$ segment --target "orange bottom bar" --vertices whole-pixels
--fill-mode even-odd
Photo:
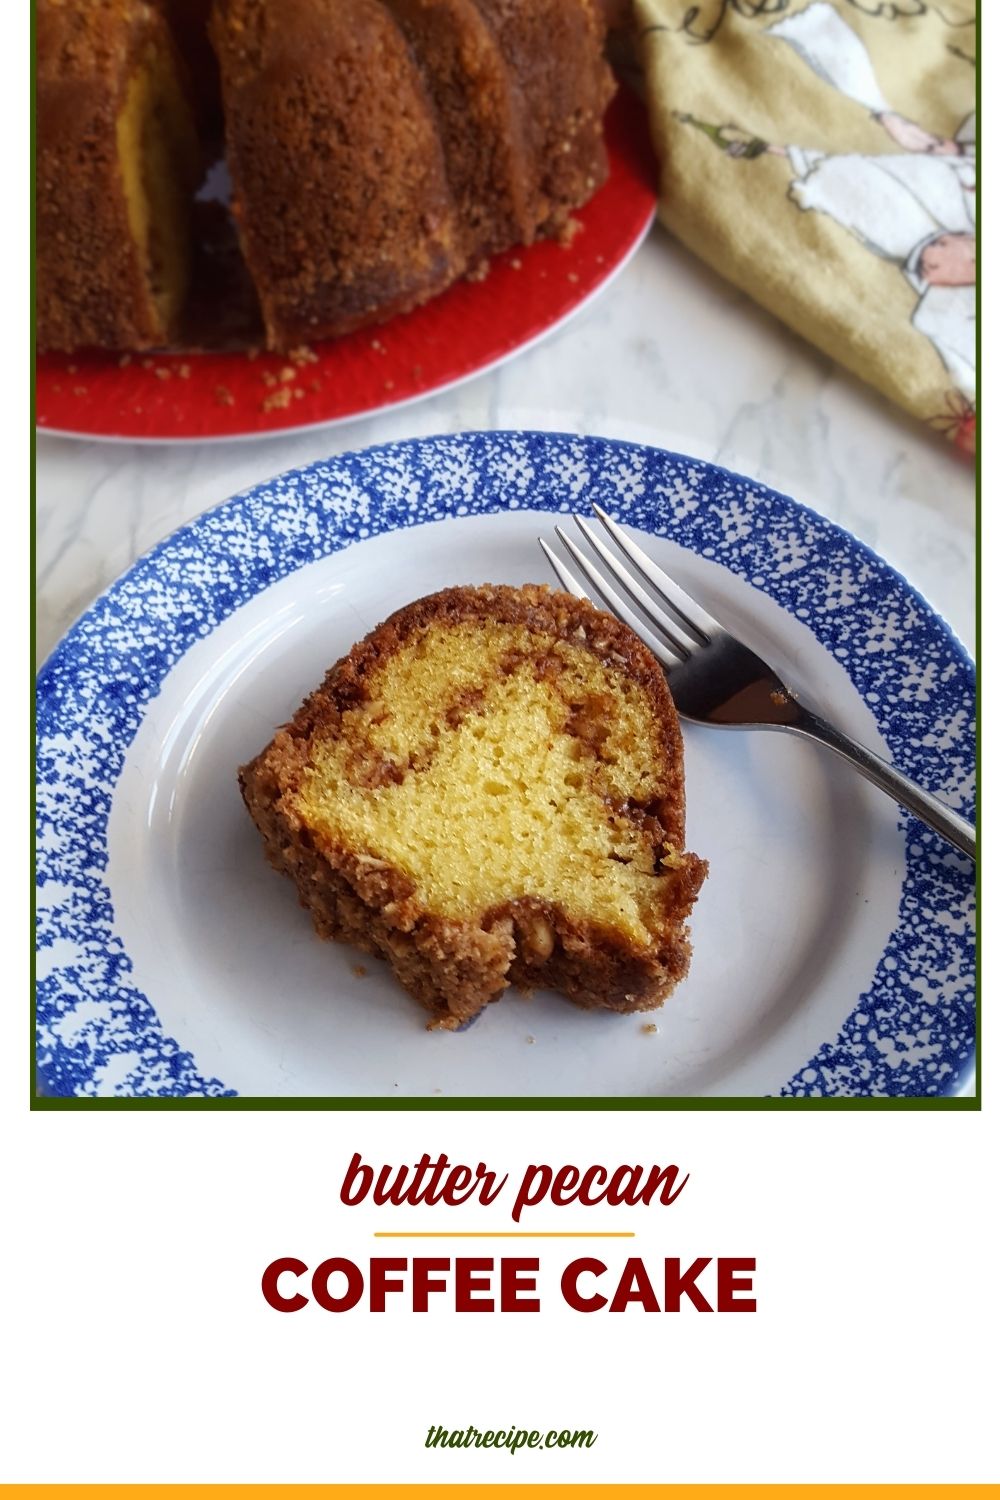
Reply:
[[[962,1491],[975,1499],[1000,1495],[1000,1484],[617,1484],[613,1483],[549,1484],[454,1484],[438,1482],[423,1484],[50,1484],[0,1484],[0,1494],[32,1500],[52,1500],[64,1496],[111,1496],[113,1500],[129,1500],[133,1496],[149,1500],[188,1500],[201,1495],[207,1500],[263,1500],[271,1496],[292,1494],[308,1500],[394,1500],[398,1496],[427,1500],[443,1493],[447,1500],[531,1500],[586,1500],[590,1497],[632,1495],[638,1500],[726,1500],[762,1500],[773,1495],[778,1500],[796,1500],[799,1496],[815,1500],[855,1500],[868,1494],[874,1500],[902,1500]]]

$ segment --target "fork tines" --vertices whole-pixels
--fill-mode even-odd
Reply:
[[[571,570],[541,537],[538,541],[564,589],[576,596],[602,602],[613,614],[624,616],[665,667],[672,667],[689,658],[694,650],[709,645],[721,626],[660,568],[659,568],[603,509],[594,503],[592,510],[627,561],[623,563],[579,515],[574,515],[575,522],[603,567],[596,565],[558,525],[555,533],[590,587],[583,588]]]

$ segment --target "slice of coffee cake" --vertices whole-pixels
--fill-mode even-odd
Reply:
[[[431,1012],[430,1026],[455,1029],[501,995],[506,986],[557,988],[579,1005],[628,1012],[658,1007],[688,970],[687,920],[708,866],[684,849],[683,743],[662,670],[632,630],[588,604],[542,586],[454,588],[420,600],[394,614],[332,668],[323,684],[239,777],[244,798],[275,867],[291,875],[319,933],[387,958],[401,984]]]

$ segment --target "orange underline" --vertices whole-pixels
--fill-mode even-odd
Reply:
[[[618,1231],[423,1231],[374,1231],[374,1237],[391,1238],[430,1238],[434,1237],[453,1238],[516,1238],[539,1237],[568,1238],[634,1238],[634,1232]]]

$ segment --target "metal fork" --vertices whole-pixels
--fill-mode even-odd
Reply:
[[[975,826],[880,757],[803,706],[773,669],[691,598],[595,503],[593,511],[617,549],[616,554],[580,516],[573,516],[599,563],[592,561],[558,525],[554,531],[590,587],[586,590],[543,538],[537,539],[563,587],[574,596],[602,602],[616,616],[623,617],[623,600],[633,617],[626,622],[642,637],[664,669],[679,714],[690,721],[725,728],[784,729],[821,743],[849,762],[867,778],[972,859],[976,858]]]

